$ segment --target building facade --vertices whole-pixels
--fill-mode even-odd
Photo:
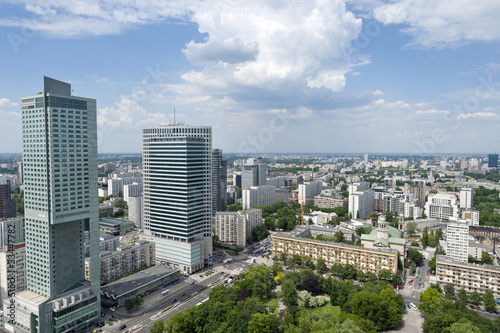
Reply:
[[[491,168],[498,168],[498,154],[489,154],[488,157],[488,167]]]
[[[265,185],[263,186],[253,186],[248,189],[244,189],[242,192],[242,202],[244,210],[264,205],[268,205],[272,206],[275,202],[275,188],[272,186]]]
[[[320,194],[323,186],[321,181],[308,181],[310,182],[305,182],[302,184],[298,185],[298,203],[301,205],[305,205],[309,203],[313,203],[314,197]]]
[[[16,201],[11,199],[11,187],[10,180],[0,177],[0,219],[15,218],[17,215],[17,205]]]
[[[216,212],[225,211],[227,208],[227,161],[223,160],[222,149],[213,149],[212,152],[212,215],[215,215]]]
[[[22,218],[11,218],[13,219],[0,220],[0,248],[15,244],[25,243],[25,236],[23,222]]]
[[[191,273],[202,269],[212,252],[212,128],[208,126],[167,125],[156,127],[143,128],[144,216],[144,239],[155,242],[157,259],[170,264],[184,272]]]
[[[472,187],[464,186],[460,191],[460,208],[463,209],[472,209],[474,205],[473,204],[474,190]]]
[[[349,206],[348,211],[351,217],[354,218],[366,219],[369,214],[374,211],[374,191],[365,189],[356,191],[349,195],[349,203],[348,201]]]
[[[21,98],[22,112],[25,216],[27,290],[16,295],[17,310],[15,323],[5,317],[6,330],[20,332],[61,332],[80,329],[98,319],[100,309],[98,262],[99,249],[98,222],[97,135],[96,100],[72,96],[70,84],[44,77],[44,88],[42,93]],[[91,245],[90,254],[91,264],[97,273],[90,275],[90,282],[85,282],[83,245],[85,228],[89,228]],[[68,303],[67,295],[80,295],[77,300]]]
[[[25,243],[20,243],[10,246],[3,246],[0,252],[0,301],[2,305],[6,299],[9,303],[12,298],[12,294],[16,294],[25,290],[27,285],[26,272],[26,248]]]
[[[467,263],[468,259],[469,230],[469,226],[466,220],[455,218],[450,218],[447,223],[446,246],[446,252],[447,256],[453,259],[458,262]]]
[[[142,229],[143,227],[143,207],[142,196],[138,196],[140,197],[129,197],[128,206],[129,210],[128,211],[128,215],[130,220],[133,221],[136,227]]]
[[[478,210],[470,209],[462,209],[461,212],[462,218],[468,221],[468,222],[470,226],[479,226],[479,212]]]
[[[424,208],[424,206],[426,202],[425,197],[426,199],[426,181],[423,179],[415,179],[413,182],[413,186],[410,187],[410,194],[413,194],[414,197],[417,201],[417,205],[418,203],[419,207]]]
[[[214,227],[213,225],[214,234],[218,237],[220,242],[237,245],[241,247],[246,247],[248,237],[252,236],[252,230],[259,225],[263,223],[262,218],[262,211],[259,209],[251,209],[235,212],[217,212],[214,218]]]
[[[427,202],[425,206],[425,214],[430,218],[436,218],[442,221],[446,221],[451,217],[458,217],[459,209],[456,195],[450,194],[430,194],[428,198]]]

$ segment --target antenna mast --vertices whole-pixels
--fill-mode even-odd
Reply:
[[[176,125],[176,119],[175,106],[174,109],[174,125]]]

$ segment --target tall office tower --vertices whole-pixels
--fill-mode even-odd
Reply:
[[[488,167],[493,168],[498,168],[498,154],[489,154],[488,159]]]
[[[469,226],[466,220],[452,217],[449,220],[447,224],[446,251],[446,255],[450,257],[459,262],[466,263],[468,262],[468,255],[469,233]]]
[[[18,175],[19,181],[21,184],[24,183],[23,174],[23,163],[24,162],[21,161],[17,162],[18,166]]]
[[[369,155],[368,154],[364,154],[364,162],[367,163],[368,163],[369,157]]]
[[[44,77],[44,92],[21,99],[22,112],[24,178],[27,290],[15,295],[16,319],[11,321],[5,313],[6,330],[20,332],[63,332],[82,329],[100,317],[100,297],[97,168],[97,139],[96,100],[72,96],[70,84]],[[83,251],[85,226],[89,226],[90,238],[90,256],[92,263],[91,281],[85,281],[85,255]],[[7,299],[4,303],[6,309],[10,303]]]
[[[242,189],[250,189],[251,186],[261,186],[266,185],[267,173],[267,166],[265,163],[261,163],[259,159],[251,158],[247,160],[247,164],[243,166],[242,171]]]
[[[464,186],[460,191],[460,208],[465,209],[472,209],[473,205],[474,188],[468,186]]]
[[[212,152],[212,217],[217,212],[225,211],[227,207],[227,161],[222,159],[222,149],[213,149]]]
[[[426,181],[423,179],[415,179],[413,182],[413,186],[410,187],[410,194],[413,194],[414,198],[418,200],[418,206],[422,208],[424,208],[425,204],[426,192]],[[428,215],[427,211],[425,213]]]
[[[157,259],[170,264],[188,274],[202,269],[212,253],[212,231],[211,227],[212,207],[212,181],[211,177],[212,133],[212,128],[207,126],[175,125],[143,128],[143,165],[144,235],[144,239],[155,242]]]
[[[308,182],[304,182],[303,184],[298,185],[298,203],[302,205],[305,205],[309,203],[313,203],[314,197],[320,194],[323,187],[322,185],[322,181],[312,181]]]
[[[11,199],[11,186],[10,181],[4,177],[0,177],[0,219],[13,218],[17,216],[17,205],[16,201]]]
[[[243,187],[242,186],[242,175],[240,174],[236,174],[234,175],[233,176],[233,185],[238,187],[239,188]]]

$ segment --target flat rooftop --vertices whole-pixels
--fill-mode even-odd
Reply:
[[[109,296],[110,298],[112,294],[115,299],[130,292],[136,289],[142,288],[144,286],[150,284],[155,281],[163,278],[170,275],[177,274],[180,276],[180,270],[176,269],[172,269],[167,267],[161,266],[154,266],[144,270],[111,283],[101,287],[101,294]]]

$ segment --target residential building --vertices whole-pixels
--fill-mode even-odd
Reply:
[[[469,236],[468,249],[468,257],[472,257],[473,258],[477,261],[482,261],[482,255],[484,251],[485,253],[485,249],[484,245],[474,239],[473,237]]]
[[[18,166],[18,175],[19,181],[22,185],[24,183],[23,172],[23,163],[24,162],[21,161],[17,162]]]
[[[267,164],[261,163],[261,159],[249,158],[247,164],[243,166],[242,171],[242,189],[248,189],[252,186],[262,186],[266,185],[267,173]]]
[[[338,264],[344,265],[349,264],[364,272],[371,272],[375,274],[379,273],[383,269],[387,269],[392,273],[397,273],[397,250],[389,248],[373,249],[368,249],[363,247],[353,246],[342,243],[336,243],[306,238],[311,235],[311,226],[301,226],[290,232],[280,232],[274,233],[271,237],[271,247],[273,255],[280,256],[283,252],[290,257],[295,254],[302,256],[308,256],[314,263],[321,257],[324,259],[327,266]]]
[[[13,296],[11,296],[25,290],[27,286],[26,267],[26,248],[25,243],[17,243],[10,246],[5,245],[1,248],[0,253],[0,304],[3,304],[6,299],[9,303]]]
[[[353,194],[355,192],[359,191],[366,190],[370,189],[371,186],[369,182],[356,182],[348,185],[348,190],[349,194]]]
[[[468,224],[466,220],[450,217],[447,224],[446,243],[446,247],[445,251],[448,257],[450,257],[459,262],[467,263],[468,259],[469,230]]]
[[[272,186],[265,185],[263,186],[251,186],[250,189],[243,189],[242,194],[242,201],[244,210],[264,205],[268,205],[272,206],[275,202],[275,188]]]
[[[474,190],[472,187],[468,186],[464,186],[460,191],[460,208],[463,209],[471,209],[473,208],[473,204]]]
[[[285,181],[285,177],[279,176],[275,177],[267,178],[266,183],[266,185],[274,186],[276,188],[280,188],[284,186]]]
[[[127,203],[128,205],[129,201],[129,198],[134,197],[140,197],[142,196],[143,184],[141,183],[133,183],[131,184],[123,185],[123,198]]]
[[[277,202],[290,203],[291,201],[292,192],[290,187],[282,187],[280,188],[275,188],[275,200],[276,204]]]
[[[214,233],[219,239],[220,242],[224,243],[237,245],[241,247],[246,247],[248,237],[252,236],[252,230],[259,225],[263,223],[262,218],[262,211],[259,209],[251,209],[235,212],[217,212],[214,218],[214,223],[213,227]]]
[[[120,244],[120,240],[119,237],[115,236],[112,235],[102,231],[100,232],[99,243],[99,249],[100,253],[104,252],[105,251],[116,251]],[[88,232],[86,232],[86,237],[84,245],[85,249],[85,255],[88,256],[90,255],[90,241],[87,239],[88,235],[87,237]]]
[[[496,244],[500,244],[500,227],[482,226],[474,226],[472,224],[469,228],[469,235],[472,236],[482,244],[485,246],[486,251],[493,252]]]
[[[112,280],[116,279],[145,267],[150,267],[155,265],[155,247],[154,243],[145,241],[140,241],[132,246],[122,246],[117,248],[116,251],[104,251],[100,253],[100,279],[102,285]],[[92,272],[89,261],[86,258],[85,263],[85,274],[88,278]]]
[[[23,222],[22,218],[12,218],[10,219],[0,220],[0,248],[6,247],[14,244],[25,243],[25,238]]]
[[[239,187],[237,188],[242,188],[242,175],[240,174],[234,174],[233,177],[233,185]]]
[[[449,283],[453,285],[456,291],[463,288],[466,292],[470,294],[474,291],[484,295],[487,290],[491,290],[493,292],[495,299],[500,299],[500,268],[493,265],[481,265],[465,262],[459,262],[448,256],[438,255],[436,257],[436,281],[443,286]]]
[[[364,162],[367,163],[368,163],[369,157],[369,155],[368,154],[364,154]]]
[[[100,283],[98,269],[99,242],[98,233],[98,185],[96,100],[72,96],[70,84],[44,77],[44,92],[21,98],[23,138],[24,187],[27,290],[15,294],[16,318],[14,322],[5,317],[5,328],[11,332],[66,332],[86,328],[100,317]],[[94,273],[85,281],[83,245],[85,228],[90,232],[90,261]],[[9,303],[4,302],[4,311]]]
[[[383,181],[384,189],[387,191],[395,191],[396,189],[396,181],[394,178],[390,177],[385,177]]]
[[[422,218],[423,210],[422,208],[418,206],[416,202],[411,203],[409,202],[405,202],[404,205],[404,212],[403,214],[405,218],[421,219]]]
[[[479,226],[479,211],[474,209],[462,209],[461,212],[461,217],[466,220],[467,220],[470,226]]]
[[[423,179],[414,179],[413,184],[414,185],[410,187],[410,194],[413,194],[414,197],[417,201],[419,207],[424,208],[426,195],[426,181]],[[427,210],[426,213],[429,216],[427,213]]]
[[[314,197],[320,194],[323,186],[321,181],[308,181],[310,182],[305,182],[302,184],[298,185],[298,203],[302,205],[305,205],[309,203],[313,203]]]
[[[128,204],[128,216],[129,220],[133,221],[135,225],[136,229],[137,228],[143,229],[143,200],[142,196],[138,196],[140,197],[129,197]]]
[[[171,264],[189,274],[201,270],[204,266],[212,252],[212,128],[208,126],[192,126],[176,124],[170,125],[144,128],[143,132],[144,220],[144,239],[155,242],[157,259],[162,262]]]
[[[17,205],[16,201],[11,199],[11,187],[10,180],[4,177],[0,177],[0,219],[15,218],[17,215]]]
[[[349,195],[349,202],[348,200],[349,207],[348,211],[351,217],[354,218],[366,219],[369,214],[374,211],[374,193],[372,190],[364,189],[362,190],[358,190],[350,194]]]
[[[328,208],[347,207],[348,205],[348,199],[341,196],[336,196],[332,195],[332,196],[321,194],[314,197],[314,206],[316,206],[320,208]]]
[[[221,211],[225,211],[227,208],[227,194],[226,196],[227,188],[227,160],[223,160],[223,155],[221,149],[213,149],[212,152],[212,216],[214,216],[216,212]]]
[[[496,154],[489,154],[488,157],[488,167],[491,168],[498,168],[498,154],[494,153]]]
[[[450,194],[429,194],[427,202],[425,206],[425,214],[430,218],[436,218],[442,221],[446,221],[450,217],[459,217],[459,212],[458,201],[456,195]]]

